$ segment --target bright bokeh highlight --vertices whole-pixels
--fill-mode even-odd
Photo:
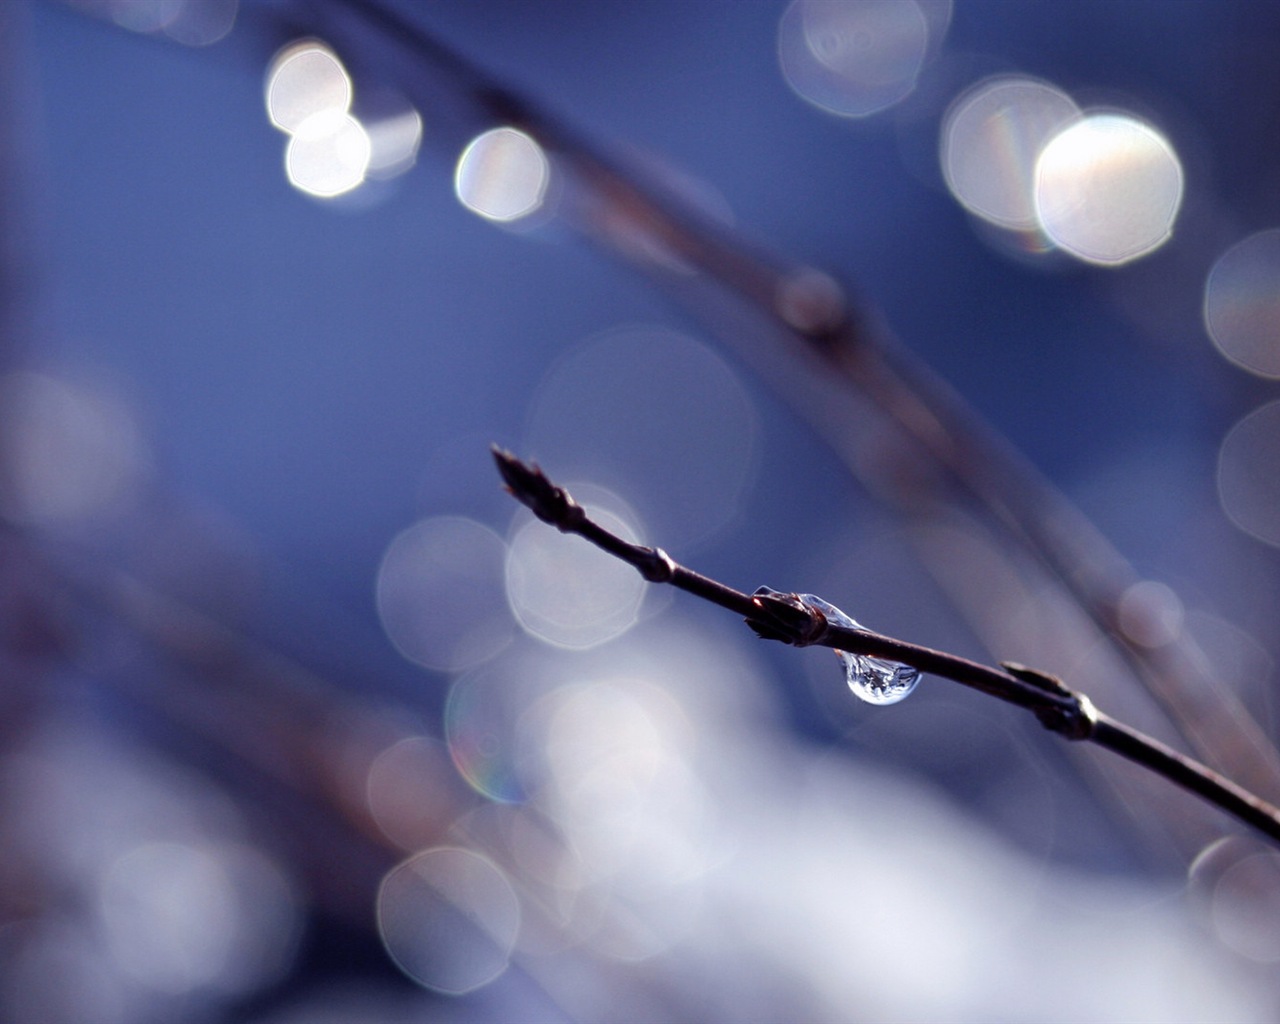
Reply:
[[[1022,76],[1006,76],[981,82],[954,102],[945,115],[941,134],[940,157],[944,178],[953,196],[971,213],[1002,228],[1025,232],[1038,229],[1034,198],[1035,166],[1046,143],[1065,126],[1081,115],[1079,109],[1068,95],[1048,83]]]
[[[1280,378],[1280,228],[1254,234],[1230,248],[1219,258],[1207,277],[1204,298],[1204,318],[1207,331],[1215,346],[1227,359],[1249,372],[1268,378]]]
[[[305,41],[289,47],[276,57],[269,72],[266,93],[266,106],[272,123],[284,132],[298,132],[309,119],[318,115],[347,114],[353,98],[352,82],[341,62],[331,50],[316,41]]]
[[[462,204],[474,213],[491,220],[501,222],[517,221],[536,212],[543,204],[550,180],[550,164],[540,145],[530,135],[509,127],[501,127],[486,132],[474,139],[463,151],[455,171],[455,192]]]
[[[323,113],[309,118],[291,138],[286,151],[286,172],[290,183],[301,191],[322,198],[330,198],[350,191],[363,183],[372,152],[371,142],[362,125],[350,115]]]
[[[1218,464],[1218,491],[1222,508],[1235,525],[1255,538],[1280,547],[1280,400],[1263,406],[1244,417],[1228,433],[1220,448]]]
[[[646,678],[621,674],[559,689],[547,698],[533,727],[545,755],[545,782],[539,793],[539,805],[557,823],[577,854],[585,877],[634,891],[655,892],[699,877],[707,868],[708,829],[713,813],[689,756],[695,737],[684,710],[668,690]]]
[[[317,41],[304,41],[286,48],[272,63],[266,86],[266,107],[273,125],[291,136],[285,155],[286,177],[296,189],[320,198],[331,198],[351,191],[364,182],[373,154],[373,144],[363,125],[349,112],[354,94],[351,80],[339,59],[330,49]]]
[[[743,730],[742,705],[750,704],[762,680],[734,649],[690,630],[664,628],[653,621],[649,637],[632,634],[616,645],[591,652],[554,651],[528,644],[481,668],[450,697],[446,723],[451,755],[464,778],[492,801],[465,819],[466,836],[496,835],[512,856],[511,868],[554,928],[531,928],[520,937],[526,952],[550,952],[579,944],[612,960],[638,961],[673,948],[704,922],[704,891],[709,875],[725,856],[724,789],[713,791],[714,781],[741,777],[731,749]],[[492,795],[506,790],[523,794],[517,804]]]
[[[1037,218],[1042,230],[1055,245],[1083,261],[1100,265],[1119,265],[1153,252],[1169,239],[1182,199],[1184,183],[1181,165],[1170,142],[1154,128],[1133,117],[1112,112],[1088,115],[1058,133],[1045,146],[1036,165],[1034,200]]]
[[[505,873],[490,858],[462,848],[440,847],[420,853],[391,871],[382,882],[377,899],[378,928],[385,948],[404,973],[424,987],[446,994],[461,995],[486,985],[506,971],[520,929],[521,911],[517,895]]]
[[[914,0],[797,0],[786,9],[779,23],[778,40],[779,60],[784,77],[793,90],[804,99],[829,112],[846,117],[865,117],[897,104],[914,90],[930,48],[931,24],[925,8]],[[947,4],[944,16],[935,20],[943,32],[950,13]]]

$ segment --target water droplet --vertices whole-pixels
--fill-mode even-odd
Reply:
[[[899,702],[909,695],[919,682],[920,672],[915,668],[901,663],[835,650],[844,664],[847,682],[856,696],[870,704],[885,705]],[[802,603],[821,612],[829,623],[847,628],[866,631],[862,626],[844,612],[824,600],[813,595],[801,594],[799,598]]]

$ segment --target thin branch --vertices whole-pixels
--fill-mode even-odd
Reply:
[[[1132,761],[1195,794],[1280,843],[1280,810],[1213,770],[1097,710],[1087,696],[1070,690],[1055,677],[1011,662],[995,668],[954,655],[868,631],[836,625],[798,595],[763,590],[751,596],[678,564],[662,549],[629,543],[596,524],[567,491],[553,483],[535,464],[526,464],[509,452],[495,446],[492,453],[509,492],[540,519],[564,532],[576,534],[637,569],[649,582],[669,584],[743,616],[756,635],[796,646],[823,646],[855,654],[901,662],[929,674],[956,682],[1032,712],[1046,728],[1070,740],[1092,742]]]

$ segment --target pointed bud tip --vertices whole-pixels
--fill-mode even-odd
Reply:
[[[524,463],[510,451],[501,447],[495,443],[491,445],[491,452],[501,476],[507,487],[508,491],[521,500],[530,492],[531,485],[542,475],[536,466],[531,466]]]

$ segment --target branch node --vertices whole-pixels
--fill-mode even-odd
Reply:
[[[1012,676],[1055,696],[1068,698],[1069,703],[1045,704],[1034,708],[1034,713],[1044,727],[1071,740],[1084,740],[1092,737],[1097,723],[1097,712],[1089,698],[1071,690],[1057,677],[1017,662],[1005,661],[999,665]]]
[[[655,547],[640,550],[635,566],[646,581],[654,583],[668,583],[673,579],[676,573],[676,563],[663,549]]]

